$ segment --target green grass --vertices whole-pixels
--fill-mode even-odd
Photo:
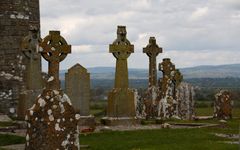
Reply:
[[[25,138],[23,137],[12,135],[4,134],[0,134],[0,146],[10,145],[15,144],[20,144],[25,142]]]
[[[214,133],[228,133],[239,134],[239,119],[232,119],[227,121],[226,125],[223,127],[199,128],[200,129],[166,129],[148,130],[126,131],[111,131],[99,133],[85,134],[80,134],[80,141],[81,145],[89,145],[91,150],[233,150],[238,149],[238,145],[225,144],[223,141],[231,141],[231,140],[214,136]],[[25,138],[16,136],[8,135],[0,135],[0,146],[12,144],[19,144],[25,142]],[[167,122],[173,122],[192,123],[190,122],[199,123],[219,123],[219,121],[214,119],[209,120],[188,121],[176,120],[171,120]],[[212,115],[212,108],[197,108],[198,115]],[[103,110],[99,108],[96,104],[91,111],[99,115],[99,119],[102,115]],[[233,111],[233,117],[240,117],[240,109],[235,108]],[[105,104],[101,104],[100,108]]]
[[[234,150],[239,147],[236,145],[225,144],[219,141],[226,141],[226,139],[217,137],[212,134],[214,131],[207,129],[160,129],[158,130],[140,130],[136,131],[114,132],[96,133],[87,135],[80,135],[80,140],[81,144],[90,146],[92,150],[133,150],[135,149],[146,150],[193,150],[191,149],[198,150],[204,150],[202,149],[209,150]]]

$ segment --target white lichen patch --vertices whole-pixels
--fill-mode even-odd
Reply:
[[[58,122],[57,124],[56,122],[55,127],[56,132],[57,131],[61,131],[61,129]]]
[[[49,121],[54,121],[54,116],[52,115],[49,116]]]
[[[79,120],[80,118],[80,114],[76,114],[75,117],[76,120]]]
[[[63,94],[62,99],[61,97],[61,102],[64,102],[62,103],[66,102],[70,105],[72,105],[72,104],[69,98],[66,94]]]
[[[44,99],[40,98],[39,97],[38,102],[40,106],[40,107],[44,107],[46,105],[46,101]]]
[[[54,77],[52,76],[46,81],[49,82],[50,82],[54,80]]]

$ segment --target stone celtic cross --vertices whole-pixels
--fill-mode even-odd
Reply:
[[[48,88],[51,89],[56,89],[56,90],[60,89],[59,72],[59,63],[64,60],[67,55],[67,54],[71,53],[71,45],[68,45],[64,38],[60,35],[60,31],[50,31],[48,36],[45,37],[40,45],[40,51],[43,58],[49,62],[48,74],[49,74],[51,80],[52,81],[48,83]]]
[[[22,42],[21,43],[21,50],[24,55],[27,59],[26,68],[25,83],[26,81],[26,89],[31,90],[41,89],[43,85],[42,83],[41,66],[41,56],[39,52],[38,54],[38,46],[41,41],[40,35],[39,34],[39,30],[37,27],[33,26],[31,28],[30,26],[29,34],[25,37],[24,37]],[[37,80],[38,82],[35,81]]]
[[[128,88],[128,74],[127,59],[130,55],[130,54],[134,52],[134,45],[132,45],[126,37],[127,33],[126,28],[125,26],[118,26],[117,33],[117,39],[113,42],[114,43],[109,45],[109,52],[112,53],[117,60],[116,65],[115,84],[115,88]]]
[[[150,37],[149,42],[149,44],[144,48],[143,49],[143,53],[146,53],[148,55],[149,59],[149,87],[156,86],[157,86],[157,75],[156,62],[156,58],[160,52],[161,54],[162,52],[162,48],[160,47],[156,44],[156,40],[155,37]]]
[[[172,78],[174,76],[175,70],[175,66],[171,61],[169,58],[164,58],[162,63],[159,64],[159,71],[162,71],[163,73],[163,78],[168,77],[168,78]]]
[[[39,54],[37,50],[38,45],[41,41],[41,39],[39,33],[39,29],[36,28],[38,27],[33,27],[35,26],[31,27],[30,32],[29,30],[29,35],[24,38],[21,44],[22,51],[25,56],[29,59],[38,59],[38,56]]]

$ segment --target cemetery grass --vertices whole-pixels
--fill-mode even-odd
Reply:
[[[171,149],[175,150],[190,149],[198,150],[207,149],[205,150],[211,149],[226,150],[237,149],[239,145],[225,144],[224,141],[237,141],[215,136],[214,133],[224,133],[239,134],[239,119],[233,119],[228,121],[225,127],[197,128],[199,129],[163,129],[147,130],[125,131],[109,131],[98,133],[84,134],[80,134],[80,141],[81,145],[89,145],[91,150],[141,150],[171,150]],[[17,136],[11,135],[0,134],[0,146],[24,143],[26,138]],[[212,115],[212,108],[197,108],[198,115]],[[173,122],[181,122],[186,123],[190,122],[199,123],[219,123],[219,120],[210,120],[188,121],[181,121],[173,120]],[[233,117],[240,117],[240,108],[233,110]],[[99,108],[96,108],[96,113],[99,114],[98,119],[104,114],[104,111],[101,112]]]
[[[89,145],[92,150],[160,150],[158,149],[165,150],[180,150],[184,149],[189,150],[203,150],[201,149],[211,150],[215,149],[220,150],[234,150],[238,148],[238,145],[226,144],[225,145],[224,141],[235,141],[224,138],[221,138],[214,135],[214,133],[231,133],[238,134],[239,130],[239,120],[233,119],[235,120],[228,121],[226,128],[213,127],[211,128],[184,129],[164,129],[148,130],[126,131],[110,131],[102,133],[84,134],[80,134],[80,143],[84,145]]]

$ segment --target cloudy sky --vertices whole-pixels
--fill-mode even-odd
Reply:
[[[164,57],[169,57],[178,68],[202,65],[211,65],[240,63],[240,0],[146,0],[54,0],[40,0],[41,24],[41,31],[42,37],[46,36],[49,30],[60,30],[61,33],[72,47],[72,53],[61,64],[61,69],[65,69],[70,67],[76,63],[79,63],[86,67],[107,66],[115,66],[115,60],[112,54],[108,53],[108,44],[112,43],[116,38],[116,33],[117,25],[126,25],[128,34],[127,36],[131,43],[135,45],[135,52],[128,58],[129,67],[134,68],[148,68],[148,59],[146,55],[142,53],[142,48],[146,46],[150,36],[155,36],[159,45],[163,48],[163,53],[158,56],[158,64]],[[46,61],[43,66],[46,71]]]

